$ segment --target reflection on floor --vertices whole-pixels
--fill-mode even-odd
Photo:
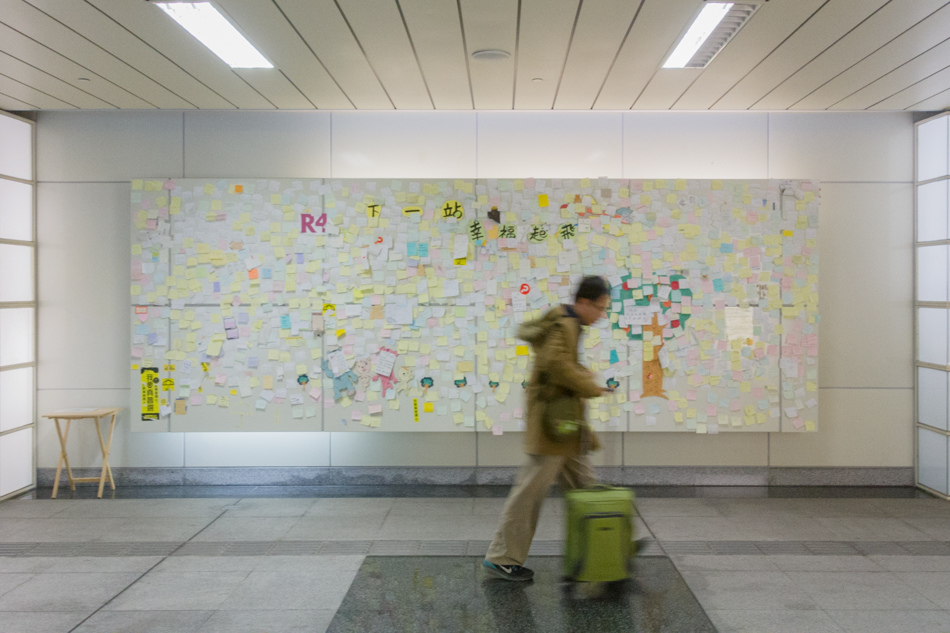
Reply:
[[[481,568],[481,557],[367,557],[359,571],[328,629],[328,633],[461,632],[549,633],[595,631],[603,633],[636,631],[646,633],[686,632],[695,633],[715,632],[714,628],[676,569],[666,558],[644,558],[637,565],[636,580],[618,585],[593,586],[564,584],[560,580],[561,558],[541,558],[534,560],[535,580],[527,583],[514,583],[486,577]]]

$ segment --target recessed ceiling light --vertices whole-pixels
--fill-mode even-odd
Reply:
[[[763,0],[744,0],[736,3],[728,2],[708,1],[665,62],[662,68],[705,68],[737,33],[761,5]]]
[[[510,53],[500,49],[483,49],[474,52],[471,54],[472,58],[480,60],[504,60],[510,58]]]
[[[543,78],[537,77],[536,77],[531,80],[534,83],[539,83],[543,82]]]
[[[76,79],[79,81],[86,82],[92,81],[91,80],[91,79],[87,77],[80,77]]]
[[[158,6],[232,68],[273,68],[272,64],[209,2],[157,2]]]

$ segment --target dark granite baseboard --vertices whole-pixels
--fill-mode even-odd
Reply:
[[[151,468],[117,467],[112,469],[117,485],[138,486],[371,486],[379,485],[506,486],[513,482],[518,469],[514,467],[228,467],[206,468]],[[632,486],[914,486],[914,471],[912,467],[796,467],[603,466],[596,469],[603,483]],[[37,472],[37,484],[42,487],[52,486],[56,469],[40,468]],[[99,468],[73,469],[74,477],[99,477]],[[65,483],[65,473],[60,483]]]

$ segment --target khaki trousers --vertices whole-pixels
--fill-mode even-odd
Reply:
[[[557,481],[564,490],[590,486],[597,481],[589,460],[586,456],[572,457],[553,455],[527,455],[527,461],[520,469],[514,486],[507,497],[498,529],[485,557],[494,564],[511,565],[523,565],[535,533],[540,510],[552,484]]]

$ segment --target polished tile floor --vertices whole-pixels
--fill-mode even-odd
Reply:
[[[349,490],[238,488],[118,488],[116,498],[97,500],[84,488],[51,501],[48,489],[0,505],[0,632],[107,632],[464,631],[554,631],[594,630],[762,632],[950,632],[950,504],[907,489],[733,488],[638,489],[637,531],[651,540],[638,564],[637,583],[599,596],[584,592],[565,596],[558,582],[564,505],[556,495],[546,500],[529,564],[539,576],[525,587],[486,581],[478,566],[499,517],[505,489],[467,489],[367,487]]]

